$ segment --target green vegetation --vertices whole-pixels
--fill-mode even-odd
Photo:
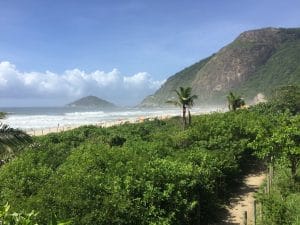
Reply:
[[[231,91],[227,97],[228,105],[229,110],[232,111],[236,111],[236,109],[238,109],[244,106],[245,106],[245,102],[240,96],[236,95],[234,95]]]
[[[2,119],[6,117],[6,113],[4,112],[0,112],[0,119]]]
[[[194,100],[198,98],[197,97],[196,95],[192,95],[192,88],[190,87],[185,87],[187,88],[181,87],[179,87],[179,91],[175,90],[175,92],[177,95],[177,99],[175,100],[170,100],[166,102],[169,103],[173,104],[182,108],[182,112],[183,124],[184,129],[185,129],[187,125],[186,116],[186,111],[188,108],[188,117],[189,125],[191,125],[191,114],[189,109],[194,105]]]
[[[10,128],[7,124],[0,123],[0,167],[6,162],[8,161],[23,149],[23,144],[26,144],[31,142],[31,137],[22,131],[17,129]],[[2,112],[0,112],[0,119],[3,119],[6,115],[6,113]]]
[[[293,115],[300,113],[300,86],[293,85],[290,85],[286,86],[282,86],[277,88],[273,90],[272,96],[270,99],[270,101],[275,111],[283,112],[287,110]]]
[[[291,86],[284,86],[273,91],[276,93],[270,103],[260,105],[254,108],[255,111],[262,112],[266,115],[265,119],[259,118],[257,123],[261,124],[255,128],[256,137],[250,145],[255,150],[255,154],[266,162],[270,168],[267,180],[265,186],[261,188],[261,192],[256,196],[262,205],[262,216],[259,221],[259,224],[266,225],[300,225],[300,178],[299,174],[300,170],[300,115],[298,110],[300,105],[299,98],[299,87]],[[267,189],[267,193],[262,191]]]
[[[167,99],[170,99],[175,96],[173,92],[174,90],[179,88],[180,86],[187,87],[191,87],[194,80],[197,74],[209,61],[214,55],[211,56],[200,61],[186,68],[172,76],[167,79],[167,80],[157,92],[153,95],[151,95],[142,101],[141,106],[151,107],[152,106],[161,106],[165,104]]]
[[[256,72],[244,82],[241,86],[234,90],[246,96],[255,96],[259,92],[261,92],[268,96],[272,97],[272,90],[276,87],[284,85],[300,85],[300,68],[299,64],[300,52],[300,40],[293,41],[289,41],[281,45],[270,57],[265,63],[258,67]]]
[[[171,86],[168,92],[175,89],[174,87],[185,86],[190,86],[191,82],[193,81],[199,70],[203,68],[209,61],[214,55],[212,55],[208,57],[204,59],[203,59],[196,63],[188,67],[177,73],[169,78],[168,79],[166,83],[170,83]]]
[[[1,208],[0,209],[0,224],[7,225],[37,225],[35,222],[35,218],[37,215],[38,214],[33,211],[30,213],[9,213],[10,206],[7,204],[6,204]]]
[[[28,211],[35,210],[39,212],[37,216],[38,223],[46,224],[54,212],[59,219],[73,218],[74,224],[199,224],[207,224],[216,219],[241,177],[251,165],[251,150],[247,146],[247,142],[253,138],[247,129],[245,117],[249,119],[256,115],[243,111],[235,113],[217,114],[194,117],[194,122],[188,129],[182,130],[177,117],[166,121],[147,121],[141,124],[126,124],[121,126],[108,128],[100,128],[89,126],[58,134],[53,134],[36,138],[35,143],[11,162],[1,167],[0,174],[0,204],[10,203],[13,211]]]
[[[195,94],[199,96],[196,103],[207,104],[223,104],[226,99],[226,95],[230,90],[243,95],[246,101],[252,101],[257,94],[261,93],[268,97],[272,96],[272,89],[282,85],[300,85],[300,65],[299,61],[300,57],[300,29],[277,29],[267,28],[253,31],[248,31],[242,34],[230,44],[226,46],[212,56],[192,65],[170,77],[154,95],[148,97],[142,102],[141,106],[160,106],[165,104],[166,100],[175,96],[171,91],[177,89],[181,86],[192,87]]]
[[[271,193],[267,195],[262,193],[257,196],[263,204],[263,224],[269,225],[282,224],[299,224],[299,208],[300,190],[299,175],[300,115],[291,113],[293,108],[277,111],[274,102],[257,105],[246,110],[238,110],[234,112],[218,113],[193,117],[193,124],[183,131],[178,119],[146,121],[139,124],[128,124],[107,128],[86,126],[66,132],[36,137],[34,143],[14,159],[0,168],[0,205],[10,202],[12,212],[25,212],[38,211],[35,221],[39,224],[48,224],[56,214],[57,220],[72,219],[73,224],[142,224],[180,225],[210,224],[218,220],[226,204],[245,174],[262,162],[274,167],[275,175]]]
[[[9,213],[10,205],[6,203],[1,209],[0,207],[0,224],[3,225],[38,225],[38,223],[36,223],[36,218],[38,214],[37,212],[31,211],[30,213],[26,213],[22,212],[23,213],[19,213],[13,212],[15,213]],[[55,215],[53,215],[51,219],[47,224],[50,225],[67,225],[72,223],[72,221],[71,220],[63,221],[57,221],[57,219]]]
[[[300,225],[300,184],[299,177],[297,183],[293,183],[291,179],[290,172],[288,168],[286,168],[286,162],[282,162],[280,163],[276,163],[275,166],[274,176],[272,180],[272,185],[270,189],[270,193],[268,194],[261,192],[257,195],[258,200],[262,203],[262,210],[263,214],[262,219],[260,219],[259,224],[264,225]]]

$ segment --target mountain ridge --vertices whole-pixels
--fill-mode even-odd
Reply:
[[[181,86],[191,86],[194,94],[198,95],[198,99],[195,104],[220,104],[226,102],[226,96],[229,91],[239,92],[249,103],[259,94],[269,95],[272,88],[281,85],[300,83],[300,28],[270,28],[272,27],[246,31],[240,34],[234,41],[222,48],[216,53],[188,67],[168,78],[166,82],[152,95],[145,98],[140,105],[145,107],[158,106],[163,106],[168,99],[175,97],[174,90]]]

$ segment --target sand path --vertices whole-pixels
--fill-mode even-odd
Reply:
[[[253,223],[253,210],[254,194],[263,183],[266,176],[265,173],[260,171],[261,172],[257,172],[247,175],[244,179],[243,185],[241,186],[235,196],[230,200],[230,204],[227,208],[227,217],[224,222],[219,224],[220,225],[238,225],[243,224],[243,219],[244,211],[247,211],[248,218],[247,223],[248,225],[252,225]]]

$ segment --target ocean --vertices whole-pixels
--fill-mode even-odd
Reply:
[[[8,113],[7,114],[6,118],[1,120],[1,122],[10,126],[10,127],[25,130],[52,128],[59,127],[103,124],[103,123],[119,121],[132,121],[138,119],[143,119],[151,117],[174,116],[179,116],[181,112],[179,108],[163,109],[149,109],[127,108],[118,109],[113,111],[109,111],[93,109],[81,109],[68,107],[27,107],[25,108],[0,108],[0,111]]]
[[[181,116],[181,108],[156,108],[152,109],[130,108],[121,108],[114,111],[94,109],[83,109],[68,107],[27,107],[21,108],[0,108],[0,112],[6,112],[7,114],[6,118],[1,120],[0,122],[9,125],[10,127],[20,129],[26,131],[38,130],[42,129],[62,127],[70,127],[84,125],[99,125],[107,123],[126,121],[130,121],[133,122],[140,119],[152,118],[156,117],[161,118],[168,116]],[[194,108],[190,111],[194,114],[200,114],[219,110],[210,108]]]

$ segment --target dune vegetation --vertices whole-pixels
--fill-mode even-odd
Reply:
[[[299,164],[300,160],[300,119],[299,110],[294,108],[299,97],[296,90],[290,104],[283,106],[281,101],[272,101],[245,109],[241,109],[224,113],[213,113],[205,115],[193,116],[193,124],[182,130],[181,118],[147,121],[137,124],[127,124],[106,128],[91,126],[85,126],[65,132],[35,137],[34,142],[24,148],[18,156],[0,168],[0,205],[10,204],[10,212],[39,212],[31,218],[39,224],[52,224],[53,216],[59,220],[66,219],[77,225],[82,224],[162,224],[210,224],[221,219],[222,212],[230,197],[242,180],[243,176],[262,164],[266,166],[272,165],[274,172],[274,180],[272,189],[268,195],[261,192],[257,197],[263,204],[263,215],[261,224],[299,224],[300,198]],[[286,92],[282,91],[276,96],[284,98]]]

